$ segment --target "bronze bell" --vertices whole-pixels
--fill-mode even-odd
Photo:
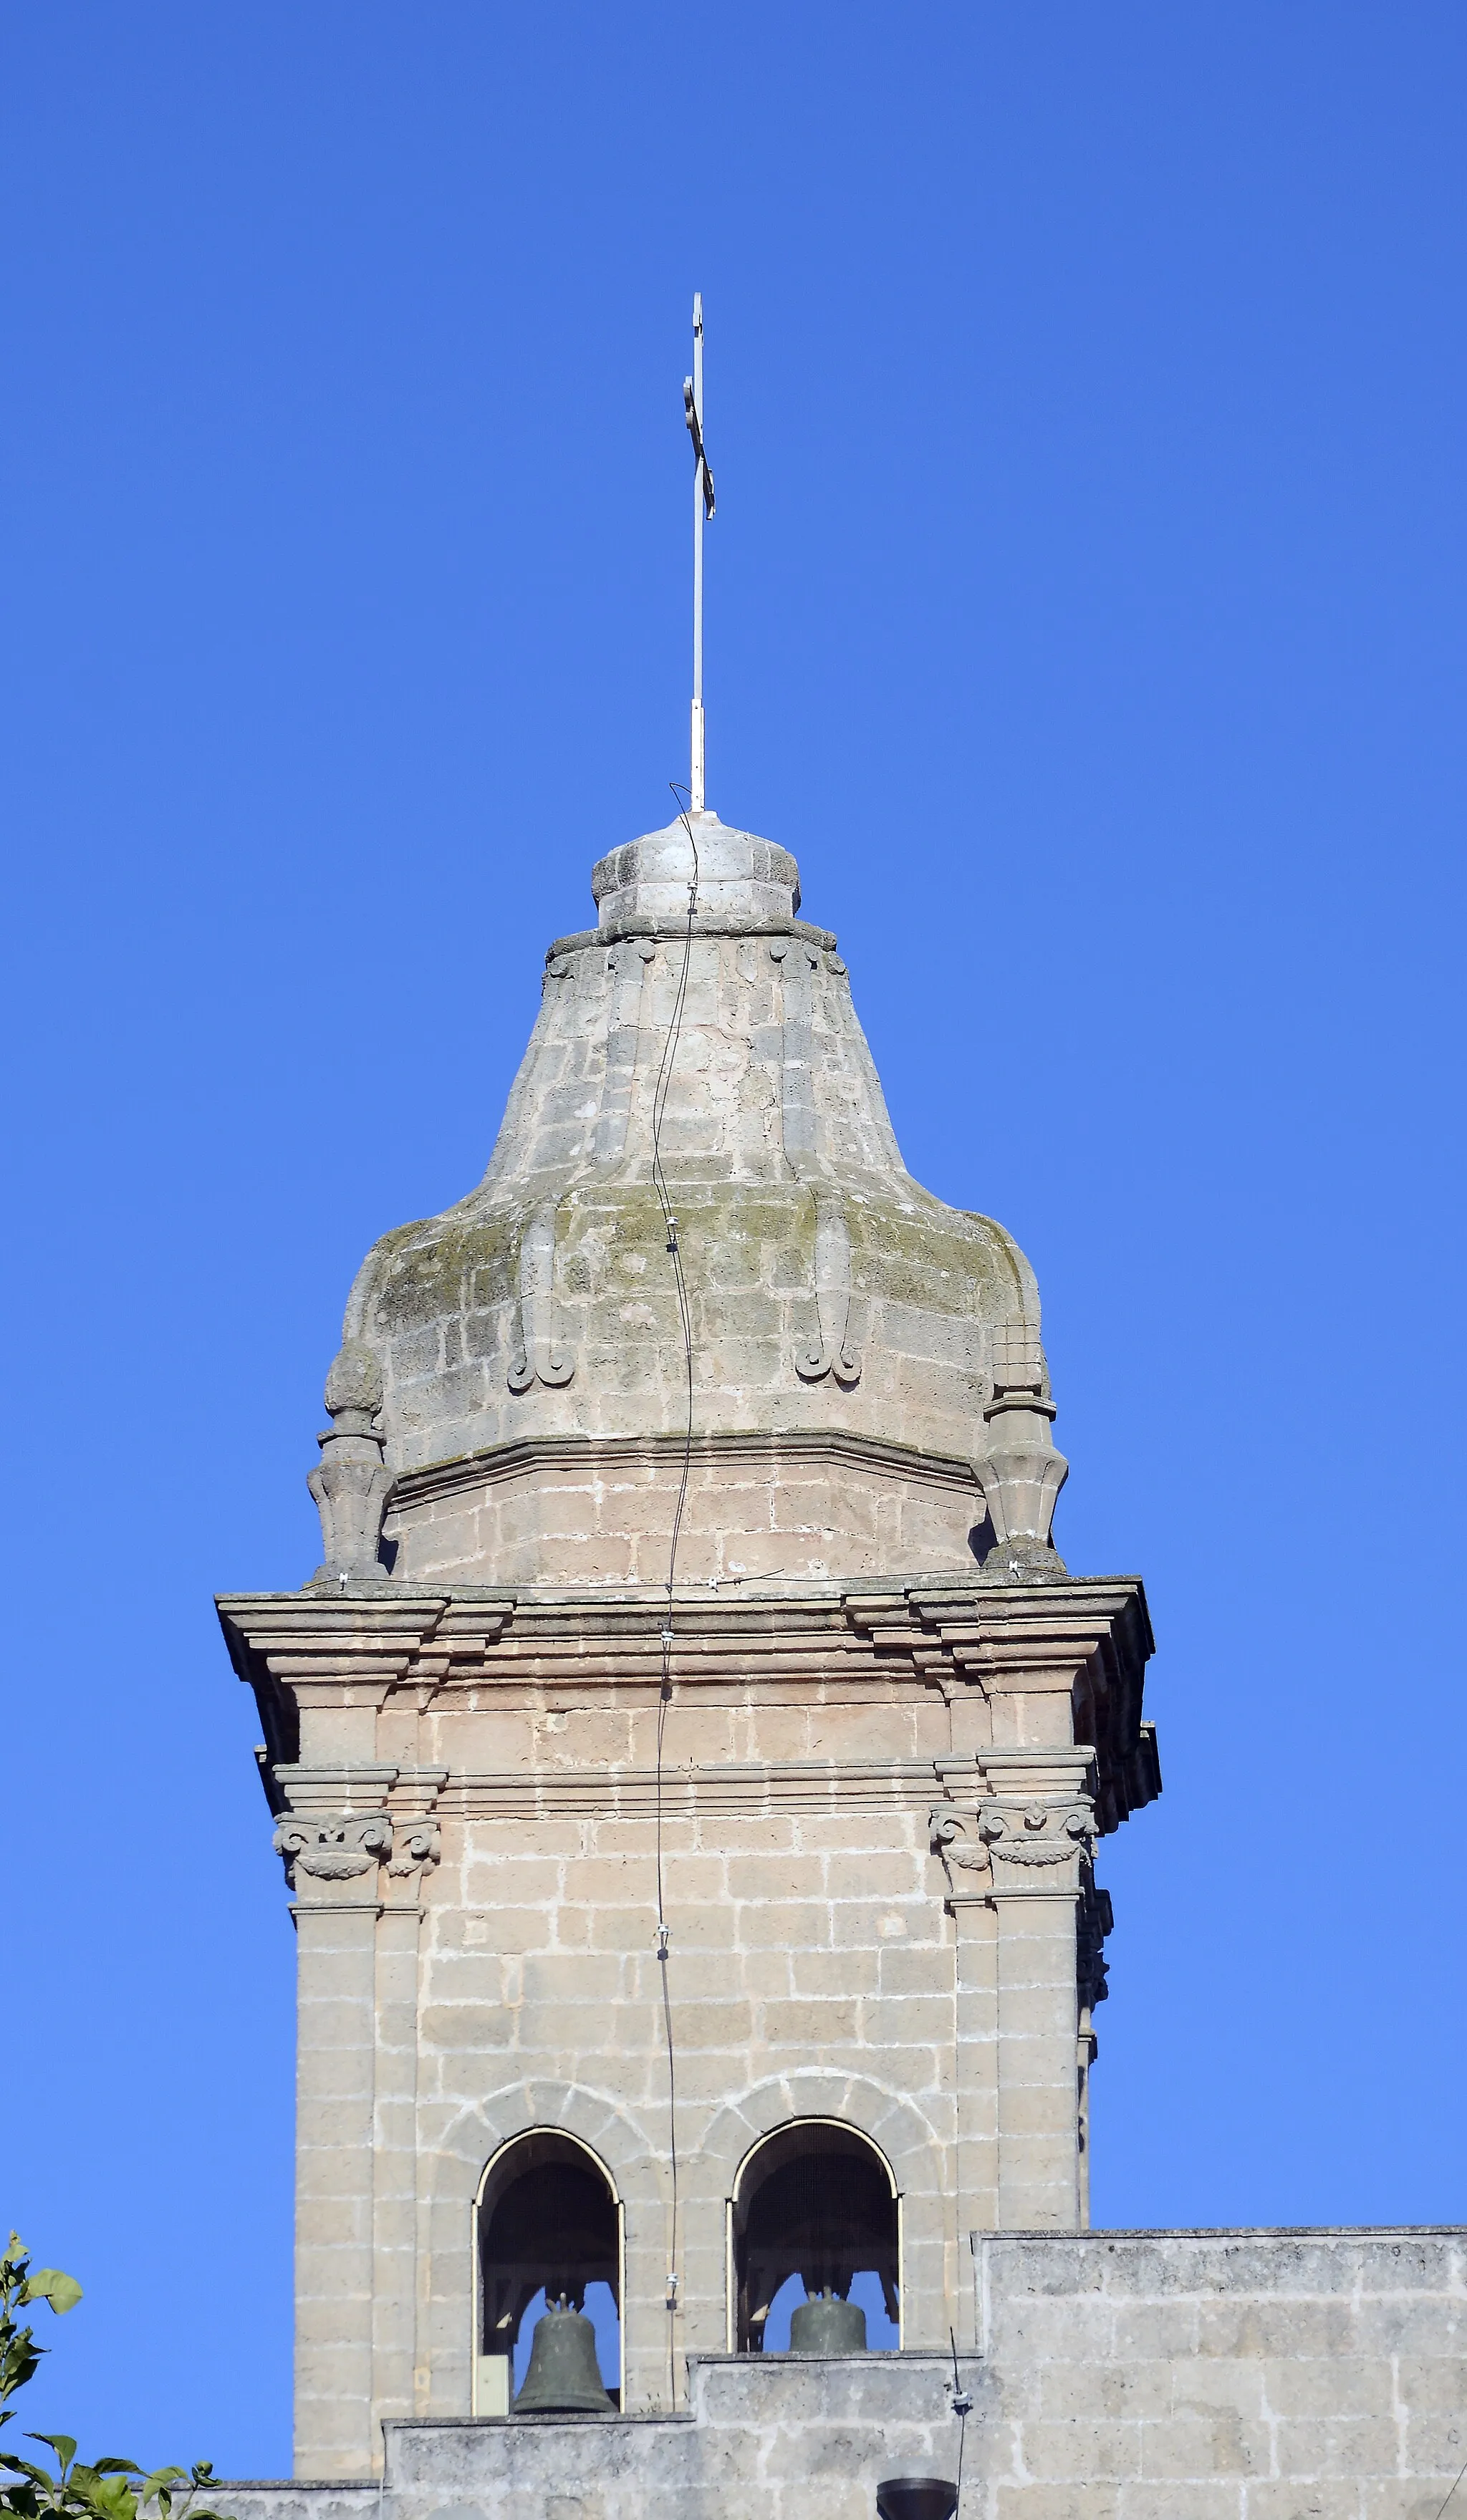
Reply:
[[[954,2520],[959,2491],[954,2481],[925,2477],[905,2477],[881,2481],[875,2488],[879,2520]]]
[[[611,2413],[616,2411],[600,2378],[593,2322],[569,2305],[564,2294],[556,2306],[547,2308],[534,2328],[528,2369],[514,2405],[514,2413]]]
[[[797,2355],[843,2355],[867,2351],[866,2316],[860,2305],[842,2298],[829,2287],[805,2300],[792,2313],[789,2351]]]

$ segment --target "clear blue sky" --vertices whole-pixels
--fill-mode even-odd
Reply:
[[[535,1005],[544,943],[588,919],[592,858],[663,819],[686,751],[688,453],[679,408],[691,290],[705,291],[719,515],[709,535],[710,796],[799,853],[808,915],[838,928],[908,1163],[940,1194],[1002,1218],[1037,1267],[1071,1477],[1058,1529],[1077,1571],[1145,1573],[1161,1647],[1151,1685],[1168,1790],[1105,1854],[1118,1918],[1095,2094],[1096,2218],[1118,2224],[1466,2219],[1461,2106],[1462,917],[1467,19],[1458,5],[800,5],[499,8],[483,0],[155,0],[130,8],[7,0],[0,14],[4,817],[10,839],[6,2035],[3,2212],[86,2284],[34,2406],[92,2445],[271,2474],[288,2463],[293,1941],[250,1750],[257,1728],[213,1626],[214,1589],[296,1585],[317,1557],[305,1476],[349,1278],[378,1233],[458,1197],[481,1174]]]

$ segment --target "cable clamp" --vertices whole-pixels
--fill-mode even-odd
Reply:
[[[660,1961],[666,1961],[668,1955],[669,1929],[665,1922],[660,1922],[657,1929],[657,1956]]]

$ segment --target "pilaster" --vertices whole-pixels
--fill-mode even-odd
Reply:
[[[298,1936],[297,2227],[297,2471],[307,2475],[369,2476],[381,2470],[381,2416],[413,2410],[418,1941],[421,1874],[438,1856],[438,1827],[430,1815],[443,1771],[402,1773],[392,1765],[277,1765],[273,1781],[286,1803],[274,1839],[286,1865]]]
[[[1080,2228],[1080,2090],[1076,2067],[1077,2029],[1077,1907],[1084,1891],[1094,1831],[1093,1801],[1082,1789],[1094,1760],[1088,1747],[990,1749],[970,1759],[937,1762],[947,1802],[932,1811],[933,1844],[944,1867],[956,1940],[958,2178],[960,2214],[967,2230]]]

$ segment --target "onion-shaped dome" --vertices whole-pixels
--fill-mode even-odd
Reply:
[[[834,935],[802,920],[796,861],[771,842],[701,814],[613,851],[593,869],[598,926],[558,940],[546,954],[542,1006],[481,1185],[444,1214],[390,1232],[369,1253],[350,1295],[344,1336],[377,1358],[384,1387],[378,1426],[391,1482],[384,1553],[396,1579],[446,1585],[665,1582],[672,1511],[683,1492],[678,1581],[825,1578],[966,1568],[997,1538],[1030,1567],[1062,1571],[1047,1544],[1048,1513],[998,1495],[994,1411],[1018,1413],[999,1432],[1047,1456],[1048,1508],[1064,1468],[1051,1448],[1033,1273],[1000,1226],[934,1198],[904,1169]]]

